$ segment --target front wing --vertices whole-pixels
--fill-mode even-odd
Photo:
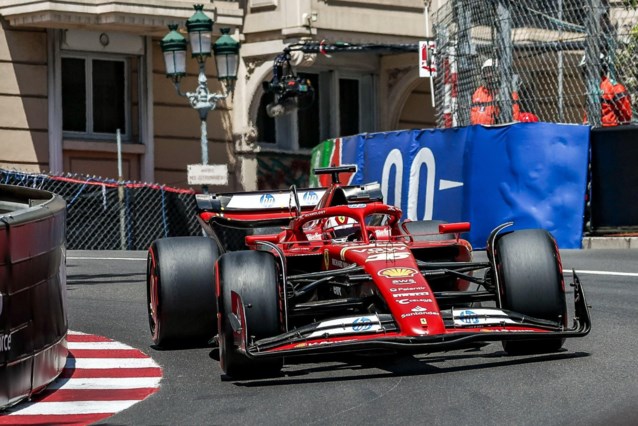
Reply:
[[[346,352],[381,350],[393,350],[408,353],[425,353],[452,350],[472,346],[477,342],[514,340],[555,339],[582,337],[591,331],[591,320],[583,289],[577,276],[574,273],[574,318],[572,327],[567,328],[553,322],[521,315],[516,313],[496,308],[482,309],[473,309],[470,317],[462,315],[468,310],[441,311],[446,327],[445,332],[440,334],[411,336],[400,333],[390,314],[362,316],[329,320],[293,330],[278,336],[249,342],[245,318],[245,308],[238,293],[232,293],[234,307],[229,319],[234,331],[235,342],[241,352],[250,358],[258,359],[275,358]]]

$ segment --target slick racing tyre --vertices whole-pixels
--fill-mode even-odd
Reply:
[[[539,229],[517,231],[503,235],[496,243],[495,260],[501,288],[502,308],[533,317],[553,321],[559,324],[565,324],[567,310],[559,254],[554,239],[547,231]],[[503,341],[503,347],[508,354],[544,353],[558,351],[562,346],[565,339],[533,339],[535,340]]]
[[[414,234],[413,239],[415,241],[434,241],[451,240],[455,238],[453,234],[439,234],[439,225],[447,223],[448,222],[437,220],[421,220],[419,221],[413,221],[405,222],[403,225],[410,234]],[[417,235],[419,234],[433,234],[431,235]]]
[[[149,249],[147,264],[147,300],[149,323],[153,342],[160,347],[204,344],[215,335],[216,327],[215,279],[214,266],[219,254],[217,244],[210,238],[196,236],[167,238],[154,241]]]
[[[233,332],[229,317],[232,313],[231,292],[237,293],[241,298],[245,308],[246,328],[249,340],[256,340],[281,334],[280,320],[279,275],[275,257],[269,253],[257,251],[238,251],[224,254],[218,261],[219,292],[218,299],[218,327],[220,350],[220,361],[223,372],[229,377],[238,378],[276,374],[282,368],[282,360],[255,361],[240,353],[234,341]]]

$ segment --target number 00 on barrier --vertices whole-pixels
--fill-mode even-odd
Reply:
[[[414,220],[418,220],[417,213],[417,208],[420,189],[420,182],[421,166],[425,165],[427,170],[425,194],[425,208],[423,216],[420,220],[431,220],[433,216],[436,163],[433,153],[429,148],[423,147],[417,153],[410,167],[408,181],[407,218]],[[403,169],[403,157],[400,149],[393,149],[387,156],[383,166],[381,186],[384,199],[387,203],[400,207],[402,203]],[[392,204],[388,198],[388,189],[390,185],[390,172],[393,166],[396,168],[394,183],[394,199]]]

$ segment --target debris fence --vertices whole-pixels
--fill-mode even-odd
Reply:
[[[132,182],[119,182],[115,180],[76,175],[57,175],[35,174],[0,169],[0,183],[41,189],[55,193],[63,197],[67,204],[67,224],[66,233],[68,249],[83,250],[146,250],[154,239],[171,236],[201,235],[201,228],[197,220],[194,191],[174,188],[161,185]]]
[[[490,59],[497,62],[495,85],[498,91],[499,116],[496,124],[512,121],[512,92],[517,92],[520,98],[520,111],[534,113],[542,121],[560,123],[582,123],[586,120],[591,125],[598,128],[601,124],[601,78],[603,74],[623,84],[631,96],[635,122],[638,102],[638,2],[634,0],[450,0],[434,13],[433,23],[437,45],[438,76],[435,80],[435,95],[437,99],[437,127],[457,127],[471,124],[470,115],[473,92],[485,82],[480,69]]]

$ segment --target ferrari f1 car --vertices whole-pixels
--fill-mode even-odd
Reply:
[[[200,221],[208,236],[157,239],[148,250],[148,314],[153,341],[156,345],[218,343],[222,371],[232,378],[280,371],[284,359],[305,355],[360,351],[385,351],[425,353],[468,347],[490,341],[501,341],[507,354],[554,352],[562,348],[565,338],[586,336],[592,324],[579,278],[573,273],[573,309],[568,310],[560,256],[554,238],[545,230],[533,229],[508,232],[509,222],[494,229],[487,242],[487,261],[472,261],[472,246],[458,235],[471,229],[469,223],[447,223],[440,221],[402,221],[400,209],[383,203],[380,185],[345,186],[339,183],[339,173],[355,171],[352,166],[317,169],[316,173],[333,175],[329,188],[229,194],[197,195]]]

